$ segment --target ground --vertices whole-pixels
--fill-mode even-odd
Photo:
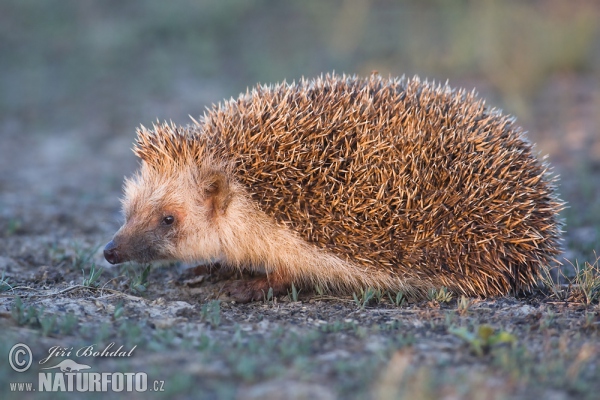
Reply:
[[[304,292],[242,305],[217,296],[219,283],[182,281],[183,265],[167,265],[110,267],[102,258],[101,249],[120,225],[119,202],[121,178],[135,170],[136,162],[129,150],[135,133],[107,136],[94,132],[34,132],[25,136],[9,126],[3,129],[0,153],[0,299],[1,355],[5,360],[14,344],[25,343],[33,350],[33,364],[29,372],[17,373],[5,362],[0,363],[0,392],[3,398],[56,398],[56,394],[11,392],[10,382],[33,382],[37,388],[39,369],[67,358],[90,366],[93,372],[146,372],[151,386],[157,381],[159,393],[133,393],[132,397],[146,398],[329,399],[339,398],[408,399],[595,398],[600,389],[600,311],[597,298],[587,299],[571,285],[543,287],[526,296],[485,299],[434,296],[427,302],[398,304],[396,294],[379,294],[338,297]],[[550,161],[561,175],[560,193],[571,205],[565,212],[565,274],[575,272],[568,262],[593,262],[600,218],[598,195],[598,171],[600,167],[600,143],[591,132],[598,132],[599,121],[592,105],[598,105],[597,88],[590,77],[557,76],[547,83],[536,98],[527,127],[542,153],[550,153]],[[109,352],[122,347],[123,357],[73,356],[77,350],[101,351],[114,342]],[[40,365],[55,345],[65,352]],[[588,292],[597,295],[598,287]]]

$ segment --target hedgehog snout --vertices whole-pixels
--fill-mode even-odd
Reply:
[[[117,264],[121,262],[122,262],[121,258],[117,249],[117,247],[113,241],[112,240],[105,246],[104,251],[104,256],[107,261],[111,264]]]

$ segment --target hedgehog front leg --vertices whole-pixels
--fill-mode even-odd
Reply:
[[[283,295],[287,293],[292,283],[286,280],[274,279],[271,277],[264,276],[255,278],[226,282],[222,289],[222,293],[224,293],[237,302],[244,303],[266,299],[271,288],[273,296]]]

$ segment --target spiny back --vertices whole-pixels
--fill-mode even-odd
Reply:
[[[234,100],[215,106],[202,119],[195,140],[208,143],[218,157],[234,162],[234,173],[262,210],[295,231],[306,240],[367,267],[385,269],[404,278],[459,288],[466,294],[504,294],[512,289],[525,290],[531,287],[541,264],[549,263],[560,250],[560,223],[556,217],[563,204],[555,197],[553,181],[546,166],[534,157],[531,147],[509,117],[488,108],[472,94],[413,79],[386,79],[376,76],[362,79],[348,76],[327,76],[314,80],[303,80],[298,83],[258,87]]]

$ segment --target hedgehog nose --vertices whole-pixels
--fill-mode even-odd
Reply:
[[[120,261],[119,255],[117,249],[117,247],[112,240],[105,246],[104,251],[104,256],[107,261],[112,264],[118,264]]]

